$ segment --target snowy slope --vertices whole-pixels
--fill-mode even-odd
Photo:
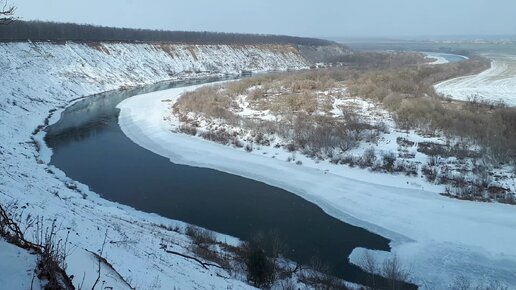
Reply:
[[[486,56],[492,60],[490,68],[476,75],[460,77],[442,82],[435,86],[436,92],[455,99],[464,100],[476,96],[491,101],[502,101],[511,106],[516,106],[516,56],[512,55],[490,55]]]
[[[30,96],[36,99],[46,99],[50,94],[65,100],[68,96],[79,96],[118,88],[122,86],[138,85],[171,79],[228,73],[237,74],[245,70],[258,72],[263,71],[295,69],[306,67],[307,63],[297,50],[290,46],[259,45],[249,46],[207,45],[197,45],[143,44],[111,43],[86,44],[70,43],[62,45],[47,43],[2,43],[0,47],[0,69],[3,73],[0,77],[0,95],[4,98],[17,98],[21,96]]]
[[[51,110],[58,110],[53,115],[51,122],[57,119],[61,110],[73,100],[80,97],[125,86],[147,84],[169,79],[189,78],[216,74],[239,73],[243,70],[261,71],[295,69],[305,67],[307,62],[292,46],[271,46],[267,45],[241,46],[214,45],[204,46],[138,44],[101,44],[1,43],[0,48],[0,152],[0,202],[4,205],[16,203],[20,214],[44,217],[46,226],[50,226],[53,219],[57,219],[60,237],[66,236],[69,230],[69,252],[67,272],[73,276],[75,286],[82,284],[82,289],[90,289],[97,276],[97,261],[92,253],[99,253],[107,230],[107,240],[103,255],[113,265],[114,270],[107,265],[101,265],[101,278],[104,287],[150,289],[241,289],[250,287],[232,278],[225,271],[218,269],[205,269],[191,260],[166,253],[159,245],[165,243],[169,249],[188,254],[189,238],[167,228],[176,226],[184,227],[183,223],[136,211],[130,208],[104,200],[84,186],[66,178],[63,173],[42,161],[48,160],[48,156],[39,156],[36,149],[43,145],[41,132],[32,142],[32,132],[43,123]],[[27,239],[33,237],[29,229]]]
[[[0,284],[3,289],[43,289],[41,281],[37,278],[34,270],[37,264],[37,256],[33,255],[29,252],[14,245],[8,243],[0,238]]]
[[[447,289],[456,277],[463,276],[474,283],[497,280],[516,289],[516,249],[514,245],[516,238],[516,212],[513,206],[501,204],[469,202],[452,199],[437,194],[438,188],[423,181],[399,183],[401,177],[362,171],[356,176],[341,166],[328,164],[323,166],[309,162],[307,157],[300,166],[287,161],[279,155],[267,154],[256,150],[250,153],[188,135],[172,133],[171,129],[179,123],[170,113],[170,104],[160,100],[177,100],[178,95],[190,88],[179,88],[132,97],[119,104],[120,111],[119,124],[126,135],[141,146],[170,159],[173,163],[211,168],[265,182],[297,194],[318,205],[328,213],[346,222],[363,227],[392,239],[393,253],[397,254],[404,264],[409,266],[414,281],[425,289]],[[365,249],[356,249],[350,257],[352,262],[359,263]],[[391,253],[373,252],[379,259]]]

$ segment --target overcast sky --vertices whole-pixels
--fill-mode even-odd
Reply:
[[[8,0],[18,7],[17,15],[25,20],[46,20],[95,24],[109,26],[177,30],[213,31],[281,34],[304,36],[329,37],[401,37],[452,35],[499,35],[516,34],[516,0],[329,0]]]

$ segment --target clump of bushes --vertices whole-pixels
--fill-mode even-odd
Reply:
[[[247,244],[245,251],[245,263],[247,270],[247,277],[249,281],[253,283],[254,286],[262,288],[271,286],[275,279],[275,266],[271,259],[267,257],[264,250],[260,248],[253,244]]]
[[[423,175],[426,177],[427,181],[432,182],[432,183],[436,181],[438,175],[438,171],[436,167],[428,164],[426,164],[422,166],[421,170]]]
[[[349,288],[345,285],[341,279],[339,279],[332,275],[330,266],[329,266],[321,260],[315,256],[310,259],[309,268],[305,269],[301,271],[299,279],[305,284],[310,285],[316,289],[333,289],[348,290]]]
[[[178,131],[186,134],[195,136],[197,133],[197,128],[193,126],[187,124],[183,124],[179,126]]]
[[[211,231],[191,225],[186,226],[185,234],[187,235],[191,238],[193,243],[197,245],[206,245],[213,244],[217,241],[216,240],[214,233]]]
[[[215,131],[207,130],[209,131],[204,131],[199,134],[199,136],[207,140],[208,140],[222,144],[227,144],[231,142],[232,140],[232,136],[224,129],[219,129]]]
[[[254,151],[253,150],[253,145],[251,143],[247,143],[245,146],[245,151],[250,152]]]
[[[375,149],[371,147],[367,149],[363,152],[360,162],[361,161],[359,165],[361,168],[372,167],[377,158],[376,155]]]
[[[391,152],[387,152],[389,153],[384,153],[382,156],[382,167],[385,171],[390,172],[394,172],[395,166],[395,165],[397,158],[395,154]]]
[[[173,109],[175,113],[185,114],[189,112],[194,112],[206,115],[206,116],[228,120],[236,118],[234,114],[228,109],[232,106],[234,106],[234,99],[223,91],[225,90],[219,85],[215,85],[213,86],[204,86],[192,92],[187,92],[182,95],[174,105]]]
[[[362,74],[352,81],[348,91],[354,96],[370,98],[382,102],[385,107],[395,114],[395,119],[399,126],[405,129],[439,130],[450,136],[457,136],[483,147],[488,155],[499,161],[504,162],[516,159],[516,147],[511,145],[516,143],[516,109],[507,107],[502,104],[486,102],[475,98],[467,102],[452,102],[437,94],[433,88],[435,83],[458,76],[477,73],[489,67],[489,60],[479,57],[472,57],[468,60],[436,66],[415,66],[392,70],[388,69],[370,71]],[[471,151],[457,150],[452,149],[443,154],[456,155],[460,158],[470,157]]]

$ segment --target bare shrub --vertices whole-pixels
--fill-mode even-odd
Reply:
[[[270,287],[274,283],[275,277],[275,267],[273,262],[266,256],[265,251],[254,243],[246,243],[241,247],[244,251],[244,259],[247,271],[247,277],[250,282],[254,285],[258,287]]]
[[[193,243],[197,245],[207,245],[216,243],[216,241],[215,234],[211,231],[191,225],[187,225],[185,232],[191,238]]]
[[[396,160],[395,163],[393,170],[395,172],[400,172],[404,173],[408,176],[417,176],[418,172],[418,167],[416,163],[404,160]]]
[[[231,142],[235,147],[240,148],[244,147],[244,145],[242,141],[241,141],[236,137],[234,137]]]
[[[179,126],[178,131],[182,133],[184,133],[190,135],[194,135],[194,137],[197,133],[197,128],[194,127],[186,124],[183,124]]]
[[[231,142],[231,136],[227,131],[223,129],[218,129],[220,130],[212,131],[206,131],[199,133],[199,136],[207,140],[208,140],[223,144],[227,144]]]
[[[377,283],[378,283],[376,274],[380,273],[380,268],[377,261],[373,255],[369,252],[365,252],[360,261],[360,266],[367,274],[366,279],[366,283],[370,289],[377,289]]]
[[[4,208],[0,203],[0,234],[6,241],[16,245],[24,249],[31,250],[38,254],[38,277],[42,280],[48,281],[44,289],[74,289],[74,286],[65,271],[66,267],[66,259],[69,253],[69,249],[67,247],[69,230],[65,239],[60,239],[56,233],[60,230],[56,225],[56,220],[53,220],[50,226],[45,226],[43,218],[33,218],[29,216],[25,217],[26,228],[23,232],[18,223],[14,221],[8,209]],[[28,241],[25,237],[24,232],[34,226],[34,242]],[[17,209],[16,205],[12,205],[11,209]]]
[[[219,253],[216,248],[214,248],[210,245],[194,244],[192,250],[193,253],[198,257],[211,262],[215,263],[221,267],[227,270],[231,270],[231,266],[230,259],[227,255]]]
[[[372,146],[364,151],[361,160],[361,167],[372,167],[372,166],[376,160],[376,153],[374,148]]]
[[[265,146],[269,146],[270,145],[270,141],[262,132],[258,132],[255,137],[254,140],[255,143],[261,145]]]
[[[348,290],[347,286],[341,280],[331,274],[331,269],[328,265],[314,255],[310,261],[309,269],[305,269],[300,273],[299,277],[300,281],[317,289],[339,289]]]
[[[66,239],[59,239],[57,235],[58,227],[57,229],[56,220],[53,220],[50,226],[46,227],[43,223],[43,219],[42,218],[35,222],[36,230],[36,243],[42,245],[42,253],[39,258],[38,267],[39,269],[38,278],[48,281],[47,285],[48,289],[62,289],[63,285],[63,278],[68,276],[63,272],[66,268],[66,258],[69,254],[67,248],[69,230]]]
[[[296,149],[296,145],[292,143],[290,143],[285,146],[288,152],[294,152]]]
[[[247,143],[245,146],[245,150],[248,152],[252,152],[253,150],[253,144],[251,143]]]
[[[382,266],[381,271],[382,276],[388,280],[388,289],[395,290],[402,289],[403,287],[404,281],[408,281],[409,277],[410,277],[409,273],[401,264],[398,257],[394,255],[394,257],[385,261]]]
[[[228,109],[233,105],[234,100],[230,95],[226,94],[221,86],[213,85],[215,86],[204,86],[192,92],[187,92],[182,95],[174,105],[175,112],[185,113],[192,112],[201,113],[212,117],[224,119],[233,119],[237,117]]]
[[[382,157],[383,165],[383,169],[387,171],[388,172],[393,172],[395,168],[395,164],[396,160],[397,160],[396,155],[391,152],[387,152],[389,153],[384,153]]]
[[[423,175],[426,177],[427,181],[431,182],[435,182],[437,178],[438,174],[438,171],[436,167],[429,164],[426,164],[422,166],[421,170]]]
[[[516,109],[507,107],[502,104],[489,103],[475,97],[467,102],[451,102],[440,96],[433,90],[433,84],[444,80],[463,75],[477,73],[489,67],[489,60],[479,57],[471,57],[468,61],[447,64],[438,66],[421,66],[407,67],[395,70],[387,69],[366,72],[361,74],[353,80],[348,90],[352,96],[366,97],[382,101],[385,107],[395,114],[398,125],[406,129],[417,129],[417,128],[442,131],[448,135],[458,136],[473,141],[485,148],[488,154],[499,161],[507,161],[516,159],[516,148],[510,145],[516,143]],[[467,151],[450,152],[457,155],[472,153]]]

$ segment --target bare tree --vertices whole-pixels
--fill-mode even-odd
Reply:
[[[383,263],[381,271],[383,276],[388,280],[388,288],[385,289],[395,290],[402,289],[404,281],[408,281],[410,276],[408,271],[403,267],[399,259],[396,255],[392,258],[387,260]]]
[[[367,287],[370,289],[377,289],[376,280],[376,275],[380,273],[380,268],[377,261],[371,252],[367,251],[368,252],[365,252],[360,262],[360,265],[367,274],[366,282],[367,282],[369,286]]]
[[[8,24],[15,20],[14,13],[16,9],[16,7],[10,4],[9,4],[8,0],[0,0],[0,25]]]

